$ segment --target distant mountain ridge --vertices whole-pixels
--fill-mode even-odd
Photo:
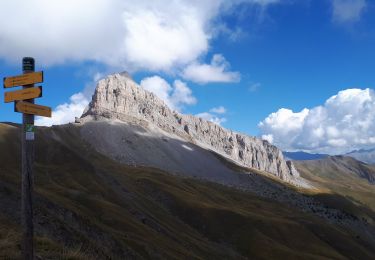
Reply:
[[[296,161],[313,160],[317,160],[326,158],[330,156],[331,155],[325,154],[314,153],[316,154],[301,151],[291,152],[283,151],[283,154],[286,159]],[[342,154],[342,156],[347,156],[368,164],[375,164],[375,148],[371,149],[363,149],[355,150],[351,152],[344,154]]]
[[[328,154],[313,154],[301,151],[293,152],[288,152],[284,151],[283,153],[285,157],[291,160],[297,160],[295,161],[304,160],[314,160],[323,159],[329,156]]]
[[[336,181],[343,179],[355,177],[367,180],[370,184],[375,184],[375,167],[367,164],[352,157],[339,155],[340,156],[329,156],[323,159],[306,161],[304,162],[296,162],[297,168],[301,170],[301,165],[308,166],[307,168],[311,169],[315,169],[314,172],[319,171],[323,175],[332,179]]]
[[[364,149],[356,150],[346,154],[346,156],[349,156],[369,164],[375,164],[375,148],[371,149]]]

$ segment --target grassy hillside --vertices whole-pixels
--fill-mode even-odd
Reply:
[[[368,165],[349,157],[340,156],[336,156],[320,160],[312,161],[295,161],[294,163],[303,177],[307,179],[326,190],[328,192],[335,193],[348,198],[359,205],[363,205],[375,211],[375,185],[374,181],[375,177],[375,170],[374,166]]]
[[[37,238],[37,255],[43,259],[225,259],[373,259],[375,255],[375,247],[360,235],[344,228],[327,223],[324,219],[305,213],[298,209],[269,199],[262,198],[255,194],[233,189],[217,184],[170,175],[159,170],[148,168],[134,168],[119,164],[94,151],[80,138],[79,127],[70,125],[50,128],[42,128],[37,130],[35,176],[35,222]],[[0,124],[0,235],[0,259],[16,259],[20,257],[20,150],[19,129],[5,124]],[[347,201],[350,206],[359,210],[359,208]],[[340,202],[346,200],[338,196]]]

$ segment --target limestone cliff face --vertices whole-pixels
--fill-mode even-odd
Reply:
[[[202,147],[210,149],[226,157],[231,159],[241,165],[270,173],[285,181],[298,184],[299,174],[296,170],[291,162],[285,160],[280,150],[266,141],[260,139],[235,132],[224,128],[214,123],[189,115],[184,115],[172,110],[160,99],[155,95],[141,88],[125,73],[111,75],[99,82],[91,102],[81,117],[92,116],[98,118],[102,117],[126,121],[130,118],[140,120],[144,120],[158,127],[167,132],[172,133]]]

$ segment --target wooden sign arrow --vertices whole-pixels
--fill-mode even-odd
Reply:
[[[4,99],[6,103],[12,102],[15,101],[26,100],[31,99],[38,98],[42,96],[42,88],[40,85],[39,87],[29,88],[24,89],[16,91],[9,92],[5,92],[4,95]]]
[[[40,83],[43,82],[43,71],[39,72],[37,72],[29,73],[11,77],[5,77],[3,78],[3,82],[4,88],[8,88],[18,86],[22,86],[36,83]]]
[[[52,112],[50,107],[43,106],[30,103],[22,101],[16,101],[15,104],[15,112],[20,112],[22,113],[36,115],[46,117],[51,117]]]

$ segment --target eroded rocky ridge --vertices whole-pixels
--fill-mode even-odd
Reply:
[[[285,160],[282,153],[278,148],[264,140],[238,133],[224,128],[214,123],[189,115],[184,115],[172,110],[160,99],[156,95],[141,88],[131,79],[127,73],[112,74],[106,78],[99,81],[92,99],[81,118],[94,118],[99,119],[102,117],[112,119],[118,119],[126,122],[130,118],[148,122],[169,133],[172,133],[188,141],[218,153],[230,159],[243,166],[252,168],[270,173],[285,181],[298,185],[304,183],[291,162]]]

